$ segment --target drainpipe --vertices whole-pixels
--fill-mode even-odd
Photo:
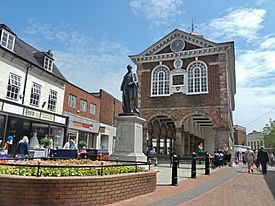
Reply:
[[[25,78],[23,91],[22,104],[23,105],[24,105],[25,95],[25,93],[27,81],[29,70],[32,66],[33,65],[31,65],[27,67],[26,70]]]

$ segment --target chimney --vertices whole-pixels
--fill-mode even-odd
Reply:
[[[53,59],[53,54],[51,50],[48,50],[47,55]]]

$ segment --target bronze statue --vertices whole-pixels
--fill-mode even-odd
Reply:
[[[132,68],[129,64],[127,67],[128,72],[124,75],[120,90],[122,91],[122,104],[123,114],[121,115],[136,116],[140,116],[140,113],[137,107],[138,103],[138,84],[136,74],[135,75],[132,71]]]

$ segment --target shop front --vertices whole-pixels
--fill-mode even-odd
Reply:
[[[66,131],[66,117],[27,107],[7,102],[0,101],[0,138],[2,141],[2,147],[5,142],[9,144],[9,154],[15,154],[16,152],[18,142],[22,139],[23,136],[27,136],[29,138],[30,148],[32,150],[43,150],[43,147],[39,143],[42,138],[47,137],[52,138],[52,143],[51,147],[58,147],[64,145],[64,139]]]
[[[69,121],[68,128],[68,136],[67,134],[68,139],[74,139],[77,143],[82,140],[83,141],[87,144],[87,148],[96,148],[96,146],[97,142],[96,142],[100,124],[98,121],[91,119],[83,117],[69,113],[64,112],[64,115],[68,117]]]

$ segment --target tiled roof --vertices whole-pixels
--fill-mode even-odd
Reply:
[[[17,37],[15,33],[7,26],[4,24],[0,24],[0,29],[2,29],[2,28],[16,36],[15,40],[14,50],[13,52],[3,47],[2,48],[11,53],[14,54],[20,58],[29,62],[41,69],[65,81],[66,81],[66,79],[62,74],[58,68],[53,64],[52,72],[48,71],[43,68],[44,60],[45,59],[43,58],[39,58],[39,56],[41,56],[42,53],[44,57],[45,54],[46,56],[46,52],[42,52],[38,50],[26,43],[24,41]],[[40,55],[36,55],[39,54],[41,54]]]

